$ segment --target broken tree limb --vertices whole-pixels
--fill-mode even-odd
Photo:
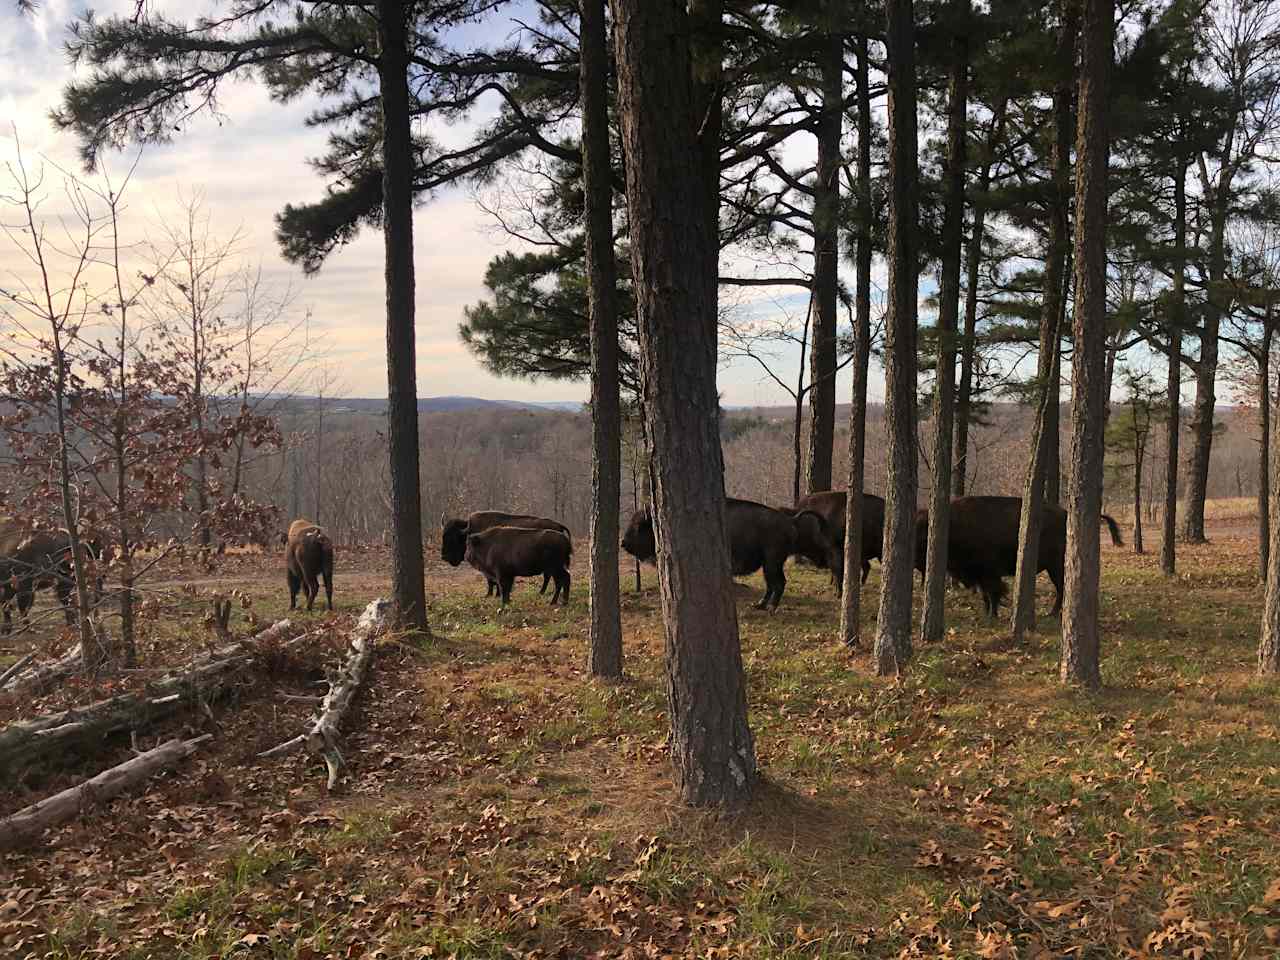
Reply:
[[[3,689],[6,683],[16,674],[22,672],[28,663],[36,656],[33,650],[7,668],[0,676],[0,689]]]
[[[64,656],[49,664],[29,669],[15,675],[0,685],[0,690],[11,691],[29,690],[42,688],[78,670],[81,664],[81,645],[77,643]]]
[[[390,603],[383,599],[371,601],[362,614],[350,641],[346,659],[342,665],[307,732],[262,753],[260,758],[279,756],[303,746],[311,753],[318,753],[324,757],[328,771],[328,789],[333,790],[345,764],[338,746],[340,725],[368,670],[379,633],[384,631]]]
[[[205,703],[226,691],[230,681],[252,665],[254,653],[264,641],[275,641],[288,632],[291,622],[283,619],[250,639],[211,651],[155,682],[139,693],[124,694],[84,706],[15,723],[0,729],[0,773],[10,771],[19,765],[56,752],[74,744],[94,741],[121,730],[141,728],[175,712],[188,703]]]
[[[103,772],[85,782],[56,794],[0,820],[0,849],[11,849],[37,836],[44,830],[71,820],[90,807],[109,801],[131,787],[148,779],[156,773],[174,765],[194,752],[200,744],[211,738],[211,733],[189,740],[173,739]]]

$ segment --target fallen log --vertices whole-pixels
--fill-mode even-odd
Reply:
[[[211,651],[146,687],[143,692],[125,694],[25,721],[16,722],[0,729],[0,773],[8,773],[20,765],[64,749],[75,743],[98,740],[120,730],[141,728],[173,713],[192,702],[207,702],[225,692],[230,681],[251,665],[254,652],[263,641],[275,641],[292,627],[287,618],[272,625],[253,638]]]
[[[0,690],[12,692],[42,688],[72,673],[79,668],[82,659],[81,645],[77,643],[67,654],[52,663],[26,670],[13,676],[0,686]]]
[[[76,786],[60,792],[0,820],[0,850],[12,849],[34,838],[46,829],[68,822],[92,806],[109,801],[131,787],[148,779],[156,773],[174,765],[194,752],[200,744],[211,738],[211,733],[190,740],[172,739],[121,764],[113,767]]]
[[[328,790],[334,790],[345,762],[339,748],[339,729],[346,712],[363,682],[372,658],[378,636],[385,628],[390,602],[380,598],[371,602],[362,613],[350,642],[347,656],[307,731],[259,755],[262,759],[283,755],[301,747],[324,757],[328,771]]]
[[[3,689],[7,682],[16,674],[22,672],[28,663],[36,656],[33,650],[14,663],[0,675],[0,689]]]

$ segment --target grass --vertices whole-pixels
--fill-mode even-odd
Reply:
[[[1057,625],[1050,620],[1021,648],[981,617],[974,597],[953,591],[947,597],[953,635],[921,650],[906,677],[890,683],[871,676],[867,653],[846,651],[835,639],[835,604],[824,573],[797,567],[776,615],[740,609],[740,628],[762,779],[752,808],[730,819],[674,804],[665,752],[667,726],[661,628],[655,587],[623,597],[628,679],[612,686],[585,677],[585,575],[568,609],[550,609],[526,581],[504,612],[484,596],[477,578],[435,569],[429,579],[433,640],[414,639],[412,652],[387,645],[348,747],[356,775],[347,794],[328,798],[303,757],[279,771],[253,764],[227,774],[257,787],[213,808],[192,804],[197,824],[158,854],[158,842],[117,848],[86,900],[82,857],[62,856],[59,848],[7,857],[17,888],[39,887],[43,903],[20,922],[32,956],[80,957],[113,942],[120,956],[325,956],[527,957],[632,955],[789,957],[1280,956],[1280,730],[1274,705],[1280,686],[1252,674],[1260,600],[1245,540],[1184,549],[1179,579],[1166,582],[1151,559],[1108,549],[1104,563],[1104,691],[1091,695],[1064,689],[1056,681]],[[190,799],[181,777],[136,802],[140,822]],[[864,635],[871,636],[878,579],[864,591]],[[339,591],[345,611],[358,610],[367,593]],[[280,602],[263,591],[259,616]]]

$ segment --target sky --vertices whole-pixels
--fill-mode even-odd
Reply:
[[[152,235],[181,208],[183,198],[200,195],[213,237],[240,235],[239,254],[279,288],[292,287],[297,309],[306,309],[348,396],[379,397],[386,395],[383,263],[380,233],[364,230],[357,240],[333,254],[318,274],[309,278],[282,258],[273,236],[273,217],[285,204],[319,199],[325,184],[306,162],[324,152],[325,131],[306,127],[304,119],[317,103],[308,99],[285,105],[272,102],[260,85],[243,83],[227,89],[220,102],[222,116],[197,118],[170,144],[145,147],[127,191],[127,227],[135,236]],[[438,194],[415,212],[415,242],[418,382],[420,396],[463,395],[548,402],[587,399],[587,384],[501,379],[486,372],[461,343],[456,332],[465,307],[484,297],[483,274],[490,257],[513,246],[467,189],[453,189]],[[3,167],[14,162],[18,141],[29,168],[43,167],[49,197],[44,211],[54,216],[59,210],[59,169],[80,175],[75,136],[56,131],[47,117],[73,73],[62,49],[67,24],[84,10],[83,0],[45,0],[33,16],[18,16],[11,0],[0,2],[0,178],[11,186]],[[788,403],[788,397],[748,360],[722,366],[718,383],[726,405],[750,406]],[[744,316],[767,317],[782,311],[802,317],[808,295],[793,288],[752,289],[734,297]],[[0,236],[0,276],[10,277],[26,269],[19,251]],[[105,156],[105,168],[118,179],[137,158],[137,150]],[[92,5],[97,16],[132,11],[133,0],[105,0]],[[795,353],[778,357],[784,380],[794,379]],[[445,141],[463,136],[464,130],[440,127],[431,131]],[[502,42],[507,28],[490,28],[483,41]],[[850,390],[847,371],[836,393],[843,403]],[[883,382],[873,374],[872,399],[882,396]],[[187,16],[195,5],[181,4]]]

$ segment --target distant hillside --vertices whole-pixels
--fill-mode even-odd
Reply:
[[[418,412],[429,413],[452,412],[491,409],[520,409],[548,411],[580,412],[584,406],[581,402],[573,401],[542,402],[498,400],[465,396],[443,396],[437,397],[419,398]],[[325,407],[333,412],[381,413],[385,410],[386,400],[382,398],[328,398]],[[302,406],[315,401],[315,397],[295,396],[290,399],[290,403]]]

